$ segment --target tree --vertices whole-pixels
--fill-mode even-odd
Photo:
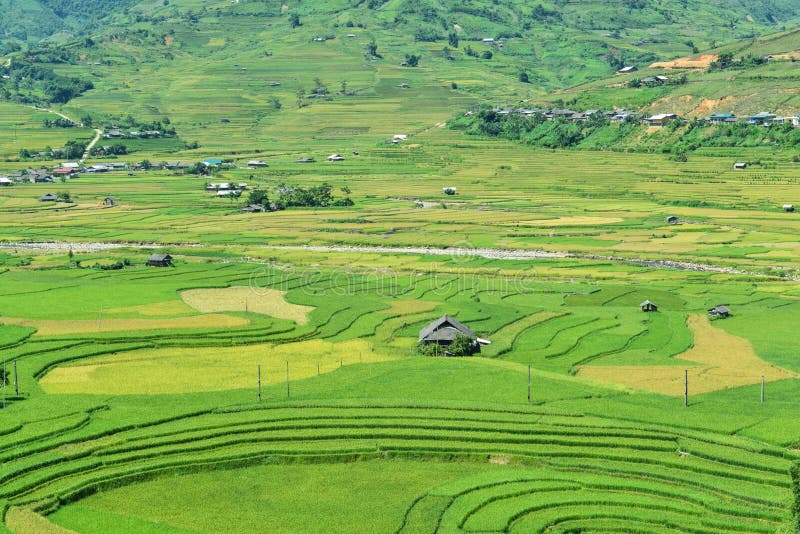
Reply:
[[[296,28],[302,25],[302,22],[301,22],[298,14],[294,13],[290,15],[289,19],[291,28]]]
[[[304,107],[305,103],[304,98],[305,100],[305,91],[302,87],[297,89],[296,93],[297,99],[297,107],[300,108]]]
[[[475,340],[462,334],[458,334],[447,349],[448,353],[453,356],[469,356],[478,352],[479,348]]]
[[[448,35],[448,44],[454,48],[458,48],[459,42],[459,38],[456,32],[450,32]]]
[[[420,56],[413,54],[406,54],[405,57],[405,62],[407,66],[412,67],[417,67],[419,63],[420,57]]]
[[[382,57],[378,52],[378,45],[373,37],[367,45],[366,50],[369,57],[381,58]]]
[[[519,81],[523,83],[530,83],[529,76],[527,72],[523,71],[519,73]]]
[[[442,51],[442,54],[445,59],[450,61],[454,60],[454,58],[449,47],[445,46]]]
[[[312,92],[319,95],[326,95],[328,91],[327,87],[322,81],[319,77],[314,78],[315,87]]]
[[[67,191],[62,191],[57,193],[57,196],[60,201],[65,202],[72,202],[70,193]]]
[[[268,195],[266,190],[254,189],[249,192],[248,197],[248,203],[255,205],[260,205],[265,207],[269,205],[269,200]]]
[[[493,53],[489,50],[485,50],[481,55],[482,58],[488,60],[492,59],[493,55]]]
[[[342,80],[341,83],[341,94],[347,95],[347,82],[346,80]]]

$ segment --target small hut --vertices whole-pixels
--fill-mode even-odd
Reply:
[[[666,220],[667,223],[671,225],[675,225],[679,223],[679,218],[676,216],[669,216]]]
[[[167,267],[172,266],[172,257],[168,254],[152,254],[147,261],[147,266],[156,267]]]
[[[736,162],[735,164],[734,162],[733,168],[736,170],[742,170],[747,168],[747,162]]]
[[[651,301],[647,300],[646,300],[640,304],[640,307],[641,311],[646,312],[657,312],[658,308],[656,304]]]
[[[108,196],[110,197],[105,197],[104,202],[103,200],[104,205],[109,207],[117,205],[116,204],[116,198],[114,197]]]
[[[45,193],[47,194],[41,196],[39,199],[40,202],[55,202],[58,200],[58,196],[52,193]]]
[[[730,316],[730,311],[728,307],[723,305],[718,305],[708,310],[709,316],[713,318],[726,318]]]
[[[783,207],[782,206],[784,212],[793,212],[795,208],[794,207],[792,204],[784,204]]]
[[[479,339],[470,328],[450,316],[446,314],[425,327],[420,331],[418,341],[422,343],[434,343],[443,346],[448,346],[459,336],[465,336],[471,339],[477,344],[488,344],[488,341]]]

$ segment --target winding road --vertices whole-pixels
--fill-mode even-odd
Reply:
[[[87,146],[79,162],[82,163],[89,157],[91,150],[99,140],[103,133],[102,129],[94,128],[95,135],[94,137]],[[64,119],[72,122],[76,124],[83,124],[59,111],[53,110],[46,108],[42,108],[35,106],[31,106],[36,110],[55,114]]]

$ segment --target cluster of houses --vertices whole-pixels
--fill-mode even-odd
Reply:
[[[112,130],[107,130],[103,133],[103,137],[109,139],[143,138],[157,138],[166,135],[162,132],[157,130],[142,131],[134,130],[130,130],[126,132],[118,129],[110,129]]]
[[[239,197],[242,193],[242,192],[248,188],[248,184],[243,182],[235,184],[224,182],[220,183],[208,183],[204,189],[208,192],[215,192],[217,197]]]
[[[96,164],[83,167],[79,164],[75,162],[64,162],[52,168],[42,168],[36,169],[30,168],[21,170],[8,174],[0,175],[0,186],[10,186],[15,184],[38,183],[51,183],[60,178],[74,178],[80,173],[99,173],[124,170],[128,169],[128,164],[123,162],[113,162],[105,164]]]
[[[621,122],[641,120],[644,115],[638,112],[624,109],[606,110],[594,109],[578,112],[568,109],[552,108],[548,109],[535,107],[536,108],[516,108],[496,109],[495,112],[499,115],[504,115],[519,114],[524,116],[543,115],[548,121],[561,120],[565,120],[571,122],[581,122],[586,121],[595,116],[599,115],[612,122]],[[470,111],[465,114],[469,116],[474,113]]]
[[[562,109],[556,108],[546,109],[538,108],[516,108],[496,109],[495,112],[500,115],[520,114],[524,116],[541,115],[548,120],[565,120],[571,122],[580,122],[589,120],[593,116],[600,114],[611,122],[642,121],[651,126],[661,126],[676,120],[685,121],[687,120],[674,113],[668,113],[656,114],[648,116],[638,112],[623,109],[611,110],[603,110],[595,109],[578,112],[568,109]],[[732,113],[723,113],[713,114],[700,119],[709,124],[721,124],[746,123],[755,125],[768,126],[783,124],[790,124],[796,127],[800,127],[800,117],[795,115],[782,116],[765,111],[752,115],[737,116]],[[472,115],[471,110],[467,115]]]

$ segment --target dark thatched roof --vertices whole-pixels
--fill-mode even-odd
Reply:
[[[475,338],[474,332],[467,326],[446,314],[434,321],[421,330],[419,334],[419,341],[452,341],[459,335],[463,335],[471,338]]]

